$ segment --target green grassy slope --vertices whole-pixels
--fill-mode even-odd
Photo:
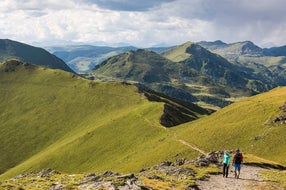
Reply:
[[[187,42],[174,48],[171,48],[168,50],[165,51],[160,54],[167,58],[175,62],[178,62],[183,61],[193,56],[185,50],[193,44],[192,42]]]
[[[286,149],[286,144],[283,142],[286,137],[286,125],[275,124],[271,122],[280,112],[279,107],[283,105],[286,99],[286,87],[279,87],[269,92],[254,96],[233,104],[225,108],[220,110],[208,117],[181,126],[174,129],[172,129],[177,131],[179,137],[184,139],[187,141],[196,145],[204,150],[233,149],[240,148],[244,153],[253,154],[266,159],[272,160],[285,165]]]
[[[28,64],[24,64],[17,61],[9,61],[9,63],[0,64],[0,144],[0,168],[1,178],[13,177],[17,174],[49,167],[62,171],[71,173],[82,172],[93,172],[107,170],[122,172],[132,172],[148,166],[154,165],[163,160],[170,160],[180,157],[194,158],[198,154],[175,140],[172,132],[166,129],[159,123],[159,119],[163,112],[164,103],[149,101],[139,93],[136,86],[113,82],[106,83],[100,82],[92,82],[78,77],[71,73],[43,68]]]
[[[170,73],[166,72],[166,68],[172,71],[171,73],[178,73],[180,66],[165,58],[159,55],[154,52],[147,50],[142,50],[140,49],[135,51],[130,51],[110,58],[105,61],[100,65],[96,67],[96,68],[93,72],[98,76],[102,75],[110,77],[117,78],[125,80],[131,80],[145,83],[149,83],[160,82],[162,83],[171,81]]]

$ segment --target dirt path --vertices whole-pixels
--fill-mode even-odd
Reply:
[[[175,140],[193,149],[194,150],[195,150],[199,152],[204,155],[206,155],[206,151],[205,153],[203,150],[196,146],[183,140],[178,138],[175,132],[174,135]]]
[[[229,174],[228,178],[225,178],[221,175],[211,175],[210,178],[204,181],[199,181],[197,182],[199,189],[204,190],[257,190],[268,190],[272,189],[283,190],[284,188],[276,186],[275,185],[264,182],[262,178],[259,175],[259,171],[262,170],[267,170],[259,167],[249,166],[243,165],[241,170],[240,179],[236,179],[234,178],[234,174],[233,172],[229,172]]]

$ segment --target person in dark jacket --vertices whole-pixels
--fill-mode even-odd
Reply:
[[[235,178],[237,178],[238,179],[240,174],[241,166],[243,162],[243,156],[239,149],[237,149],[236,152],[233,157],[232,165],[234,166]]]

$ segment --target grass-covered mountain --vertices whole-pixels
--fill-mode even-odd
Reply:
[[[175,62],[186,65],[194,69],[202,75],[209,77],[212,81],[218,85],[223,85],[227,87],[245,90],[248,83],[249,76],[244,72],[243,68],[236,65],[232,64],[224,58],[216,54],[214,54],[209,51],[201,46],[190,42],[188,42],[181,45],[166,51],[162,53],[163,56]]]
[[[98,46],[86,45],[73,45],[73,46],[51,47],[47,47],[47,50],[63,60],[75,71],[79,73],[88,73],[97,65],[109,58],[116,55],[127,52],[127,51],[139,49],[133,46],[119,47]],[[148,49],[157,52],[161,52],[169,48],[161,47],[154,47],[152,48],[146,48]]]
[[[209,51],[194,43],[188,42],[172,48],[162,53],[161,55],[151,51],[145,50],[130,51],[110,58],[94,68],[93,73],[96,78],[115,80],[117,79],[133,81],[141,83],[156,91],[166,94],[169,96],[187,101],[198,103],[205,106],[218,107],[223,107],[227,105],[237,97],[247,96],[265,91],[273,87],[254,75],[250,72],[248,73],[243,66],[231,63],[222,57]]]
[[[73,72],[68,65],[60,59],[54,55],[51,54],[47,51],[41,48],[35,47],[22,43],[15,41],[14,41],[7,39],[0,39],[0,62],[2,62],[9,59],[17,59],[34,64],[45,67],[55,69],[59,69],[70,72]]]
[[[166,127],[196,119],[208,114],[206,110],[190,104],[182,104],[152,91],[139,88],[135,86],[117,82],[96,82],[81,78],[72,73],[57,70],[53,70],[14,60],[10,60],[0,64],[0,118],[1,122],[0,133],[0,142],[1,146],[0,153],[0,173],[2,178],[12,177],[20,173],[42,169],[47,167],[70,173],[102,171],[111,170],[121,172],[137,171],[145,167],[153,165],[167,159],[174,159],[178,157],[192,157],[198,154],[176,140]]]

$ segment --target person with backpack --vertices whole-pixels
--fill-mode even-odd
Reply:
[[[228,172],[230,163],[231,157],[228,151],[224,151],[223,164],[223,177],[227,177],[226,178],[228,177]]]
[[[235,154],[234,155],[232,163],[233,167],[234,165],[235,178],[237,178],[238,179],[240,174],[241,166],[241,165],[243,162],[243,156],[239,149],[237,149]]]

